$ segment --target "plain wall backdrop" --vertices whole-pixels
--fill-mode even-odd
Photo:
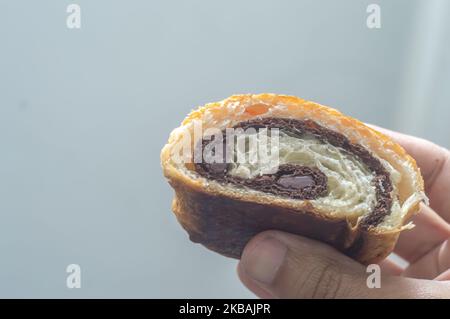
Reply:
[[[375,1],[289,0],[215,1],[201,0],[127,1],[85,0],[73,1],[81,6],[81,30],[66,28],[66,8],[72,1],[43,0],[39,1],[0,0],[0,297],[253,297],[239,282],[235,273],[236,261],[222,257],[190,242],[170,211],[172,191],[162,176],[159,161],[159,153],[171,130],[196,106],[237,93],[273,92],[295,95],[337,108],[364,121],[426,137],[446,147],[450,147],[450,19],[450,0],[381,0]],[[82,289],[67,289],[65,267],[72,263],[80,264],[82,271]],[[366,26],[366,8],[372,2],[381,6],[382,28],[373,31]]]

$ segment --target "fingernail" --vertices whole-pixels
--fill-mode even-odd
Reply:
[[[241,267],[249,277],[258,282],[269,285],[274,281],[278,271],[283,263],[287,252],[287,247],[280,241],[272,237],[266,237],[255,243],[251,243],[250,246],[245,249],[241,259]]]

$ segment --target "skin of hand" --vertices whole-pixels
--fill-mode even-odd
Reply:
[[[240,280],[254,293],[261,298],[450,298],[450,151],[426,140],[372,126],[390,137],[403,146],[410,155],[415,158],[424,178],[426,193],[430,200],[430,206],[421,205],[421,212],[412,218],[415,226],[412,230],[402,232],[394,251],[398,255],[409,263],[405,270],[388,258],[379,264],[381,271],[381,288],[368,288],[367,283],[368,274],[366,267],[344,255],[328,245],[302,237],[278,231],[267,231],[259,234],[250,241],[245,248],[237,269]]]

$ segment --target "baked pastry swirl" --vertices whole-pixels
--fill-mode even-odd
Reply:
[[[267,94],[255,95],[237,95],[220,102],[208,104],[191,113],[178,128],[173,131],[161,154],[164,173],[175,190],[173,209],[179,221],[189,234],[192,240],[224,255],[239,258],[243,248],[251,237],[264,230],[277,229],[323,241],[365,264],[381,260],[391,252],[401,231],[410,227],[405,221],[418,210],[419,202],[427,200],[423,190],[423,181],[415,162],[401,147],[386,136],[333,109],[290,96]],[[179,154],[181,141],[190,146],[182,161],[175,159]],[[259,156],[260,145],[270,149],[263,161]],[[202,134],[195,134],[198,125],[202,127]],[[200,150],[200,161],[195,151]]]

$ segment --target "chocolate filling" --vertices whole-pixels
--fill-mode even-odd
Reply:
[[[202,176],[222,182],[245,186],[252,189],[285,197],[297,199],[313,199],[325,195],[327,191],[327,177],[321,171],[316,168],[312,168],[304,166],[289,164],[279,165],[277,173],[263,175],[250,179],[242,178],[235,176],[226,174],[228,164],[219,163],[217,164],[197,164],[197,172]]]
[[[367,229],[371,226],[377,226],[389,214],[392,204],[391,193],[393,189],[388,173],[379,160],[372,156],[370,152],[360,145],[352,143],[343,135],[332,130],[323,127],[311,120],[302,120],[279,118],[259,118],[237,124],[234,128],[241,128],[245,130],[249,128],[277,128],[286,134],[300,138],[305,134],[309,134],[324,142],[340,148],[360,159],[375,176],[373,183],[375,189],[377,202],[372,212],[364,217],[361,222],[361,227]],[[231,165],[224,163],[196,163],[195,168],[198,173],[206,178],[216,180],[220,182],[244,186],[252,189],[294,199],[310,200],[325,196],[327,192],[327,177],[319,169],[293,164],[286,164],[280,165],[276,173],[263,175],[250,179],[246,179],[227,174]],[[203,139],[201,143],[203,149],[212,141]],[[224,157],[225,155],[226,135],[223,131]]]

